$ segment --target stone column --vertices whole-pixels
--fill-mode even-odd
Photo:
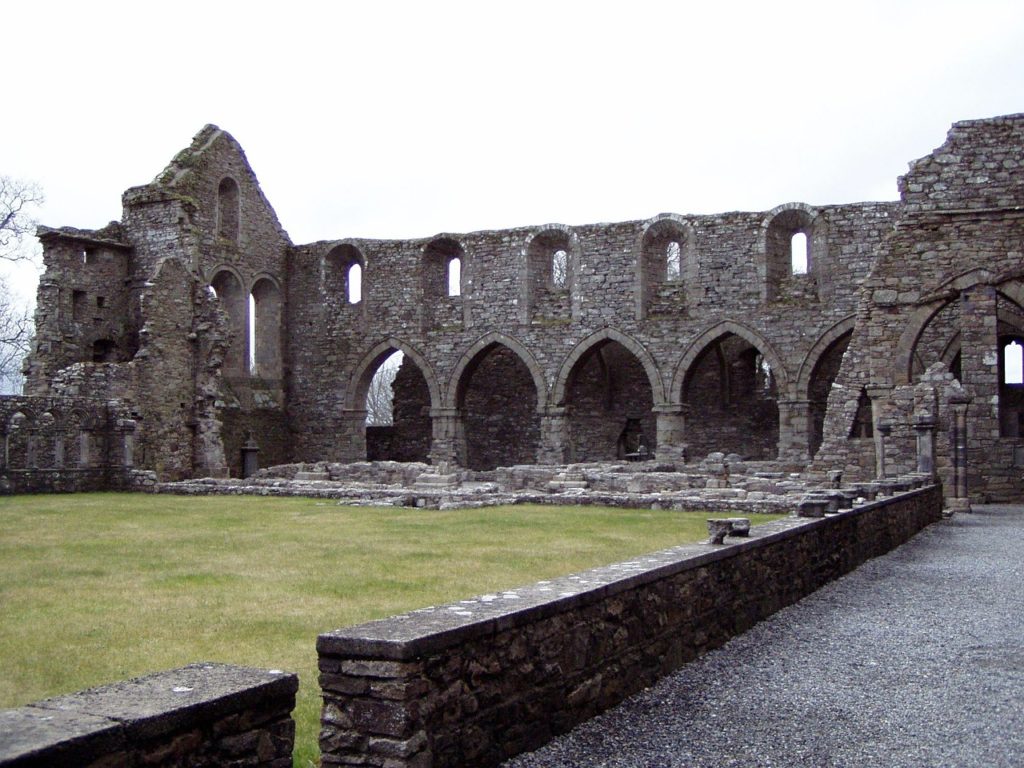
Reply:
[[[876,478],[882,480],[885,476],[885,441],[891,431],[891,424],[884,419],[884,409],[893,388],[887,386],[873,385],[866,388],[866,392],[871,401],[873,430],[876,460]]]
[[[432,421],[432,442],[430,452],[430,460],[432,464],[439,466],[446,464],[466,467],[467,453],[463,416],[460,409],[450,408],[431,408],[430,413]]]
[[[810,457],[811,402],[807,400],[778,400],[779,422],[778,454],[779,460],[786,460],[802,462],[808,461]]]
[[[964,466],[969,478],[963,481],[978,491],[984,491],[985,480],[983,469],[986,464],[995,460],[993,450],[998,442],[1000,432],[999,415],[999,357],[997,295],[993,286],[981,285],[962,292],[960,310],[961,381],[964,393],[975,404],[971,409],[970,433],[962,432],[965,447]]]
[[[932,413],[924,412],[917,416],[914,426],[917,436],[917,473],[926,474],[934,478],[935,470],[934,435],[936,421]]]
[[[538,449],[537,461],[541,464],[563,464],[568,462],[568,447],[569,438],[568,421],[565,407],[555,406],[550,406],[540,410],[540,443]]]
[[[686,428],[686,420],[689,409],[688,405],[681,403],[668,403],[654,406],[653,410],[656,416],[656,435],[655,458],[660,461],[679,463],[685,463],[687,457]]]
[[[876,458],[876,479],[881,480],[887,478],[886,453],[886,444],[891,433],[892,429],[892,423],[885,419],[881,419],[876,425],[875,430]]]
[[[947,505],[951,511],[970,511],[970,505],[968,493],[967,470],[968,466],[967,455],[967,410],[970,400],[969,396],[959,393],[954,393],[949,400],[952,411],[951,435],[953,454],[953,482],[952,497],[946,499]]]
[[[367,413],[366,408],[361,409],[343,409],[341,419],[341,426],[342,438],[339,442],[339,460],[343,462],[366,461],[366,423]]]

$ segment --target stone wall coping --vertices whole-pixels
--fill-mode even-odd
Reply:
[[[99,756],[115,750],[119,745],[183,730],[241,711],[258,708],[263,702],[294,696],[298,686],[297,675],[276,670],[262,670],[225,664],[201,662],[175,669],[46,699],[20,708],[0,711],[0,763],[6,766],[22,765],[45,752],[48,765],[59,765],[59,755],[70,754],[80,761],[84,752]]]
[[[409,661],[479,637],[494,634],[601,601],[616,594],[733,556],[741,552],[791,538],[817,527],[829,526],[833,518],[859,516],[892,502],[926,492],[929,487],[866,503],[821,519],[786,518],[751,527],[749,538],[733,539],[724,545],[687,544],[640,556],[627,561],[521,587],[438,606],[432,606],[383,619],[322,633],[317,640],[318,654]]]

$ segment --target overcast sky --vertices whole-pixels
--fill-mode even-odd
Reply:
[[[119,217],[122,190],[151,181],[205,123],[215,123],[239,140],[281,222],[296,243],[345,237],[408,237],[555,222],[573,224],[648,218],[660,212],[695,213],[769,209],[784,202],[837,203],[897,198],[895,178],[941,143],[952,121],[1024,111],[1024,2],[1017,0],[806,2],[485,2],[191,2],[27,1],[4,5],[1,52],[6,59],[5,116],[0,122],[0,173],[34,179],[48,196],[39,218],[44,224],[97,228]]]

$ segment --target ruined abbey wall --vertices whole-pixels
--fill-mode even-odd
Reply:
[[[205,127],[152,183],[126,191],[122,221],[100,230],[41,229],[47,270],[39,287],[37,349],[28,362],[28,394],[60,395],[62,370],[74,365],[93,371],[92,396],[123,401],[137,417],[139,461],[165,478],[241,473],[241,446],[256,444],[262,465],[296,461],[417,458],[484,471],[509,464],[587,462],[642,455],[677,464],[718,451],[755,459],[778,459],[798,471],[816,454],[813,471],[842,467],[855,478],[873,477],[883,459],[904,470],[914,461],[915,418],[935,417],[940,461],[951,472],[950,419],[963,390],[970,401],[972,489],[1004,497],[1022,494],[1017,475],[1024,396],[1000,380],[1002,345],[1024,327],[1020,288],[1021,116],[958,123],[945,146],[915,164],[901,182],[902,201],[815,206],[792,202],[768,211],[705,215],[661,214],[647,220],[588,225],[554,224],[403,240],[341,239],[294,246],[282,228],[236,141],[215,126]],[[367,433],[366,393],[378,368],[394,351],[405,354],[394,398],[395,424]],[[807,266],[794,261],[794,237],[807,239]]]

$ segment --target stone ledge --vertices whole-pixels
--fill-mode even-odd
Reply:
[[[157,738],[178,731],[185,731],[242,711],[264,708],[268,702],[278,702],[291,711],[299,680],[294,674],[213,663],[195,663],[187,666],[43,700],[18,709],[0,711],[0,766],[61,765],[66,756],[68,765],[80,765],[91,757],[118,751],[134,741]]]
[[[453,646],[475,637],[481,637],[595,603],[608,597],[754,548],[781,541],[829,524],[829,520],[840,517],[857,517],[886,504],[898,497],[889,497],[880,501],[870,502],[822,519],[789,518],[751,527],[749,537],[721,545],[701,544],[682,545],[611,565],[490,595],[484,595],[441,606],[433,606],[386,618],[321,634],[317,641],[318,654],[390,659],[406,661]],[[928,491],[922,488],[902,494],[898,498],[908,498]]]

